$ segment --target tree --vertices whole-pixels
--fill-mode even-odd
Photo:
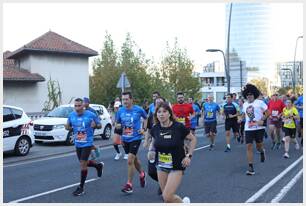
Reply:
[[[97,103],[102,104],[108,106],[108,104],[114,100],[116,96],[120,95],[120,89],[116,88],[116,84],[119,79],[121,71],[120,70],[117,63],[118,59],[116,50],[115,49],[114,43],[110,35],[106,31],[105,39],[101,53],[100,57],[95,60],[93,64],[93,76],[90,77],[90,95],[91,101]]]
[[[186,51],[179,48],[177,38],[175,41],[173,48],[170,48],[167,41],[167,53],[163,59],[161,63],[161,78],[165,83],[165,87],[169,92],[170,97],[169,97],[172,101],[176,101],[175,95],[178,91],[182,91],[188,96],[192,96],[196,98],[199,98],[200,83],[197,77],[192,76],[194,68],[193,62],[189,58]]]
[[[253,79],[249,82],[255,85],[261,92],[261,93],[268,94],[268,82],[269,80],[267,78],[263,77],[261,78]]]
[[[121,48],[121,55],[119,65],[120,70],[125,72],[129,81],[131,85],[130,91],[132,91],[134,98],[136,103],[140,104],[145,99],[150,99],[152,90],[152,85],[151,76],[147,72],[149,65],[149,60],[145,58],[145,56],[141,49],[137,47],[136,43],[132,40],[131,36],[128,32],[126,38]]]
[[[45,101],[43,110],[42,110],[43,112],[50,111],[59,106],[62,104],[62,94],[59,83],[57,80],[52,80],[50,75],[50,78],[48,82],[47,81],[48,91],[48,99],[49,100]]]

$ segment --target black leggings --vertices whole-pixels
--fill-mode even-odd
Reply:
[[[148,161],[148,175],[154,180],[158,182],[157,170],[155,165],[155,161],[154,163],[150,163],[150,161]]]

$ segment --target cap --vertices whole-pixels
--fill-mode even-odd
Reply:
[[[88,97],[84,97],[83,100],[84,103],[90,103],[90,101]]]
[[[122,102],[116,101],[114,105],[114,107],[120,107],[121,103]]]

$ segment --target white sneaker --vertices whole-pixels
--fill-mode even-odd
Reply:
[[[183,203],[190,203],[190,198],[189,197],[185,197],[182,199]]]
[[[121,153],[117,153],[114,159],[115,160],[119,160],[122,155]]]
[[[128,154],[125,154],[124,157],[125,160],[129,159],[128,158]]]
[[[285,158],[289,158],[289,154],[287,153],[286,153],[282,156]]]
[[[298,143],[295,144],[295,149],[298,150],[300,149],[300,147]]]

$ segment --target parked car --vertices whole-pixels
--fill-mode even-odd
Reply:
[[[68,145],[73,145],[73,136],[72,132],[67,131],[64,126],[67,122],[68,117],[71,112],[74,111],[74,105],[61,105],[48,113],[45,117],[40,119],[34,120],[34,130],[35,142],[64,142]],[[100,136],[104,139],[109,139],[111,136],[112,127],[111,122],[111,118],[106,108],[102,105],[94,104],[90,104],[91,107],[97,111],[101,120],[102,125],[102,129],[95,129],[94,134],[96,136]]]
[[[5,105],[3,107],[3,152],[14,151],[16,155],[24,156],[28,154],[30,150],[34,143],[33,124],[30,118],[26,114],[23,109],[18,107]]]

